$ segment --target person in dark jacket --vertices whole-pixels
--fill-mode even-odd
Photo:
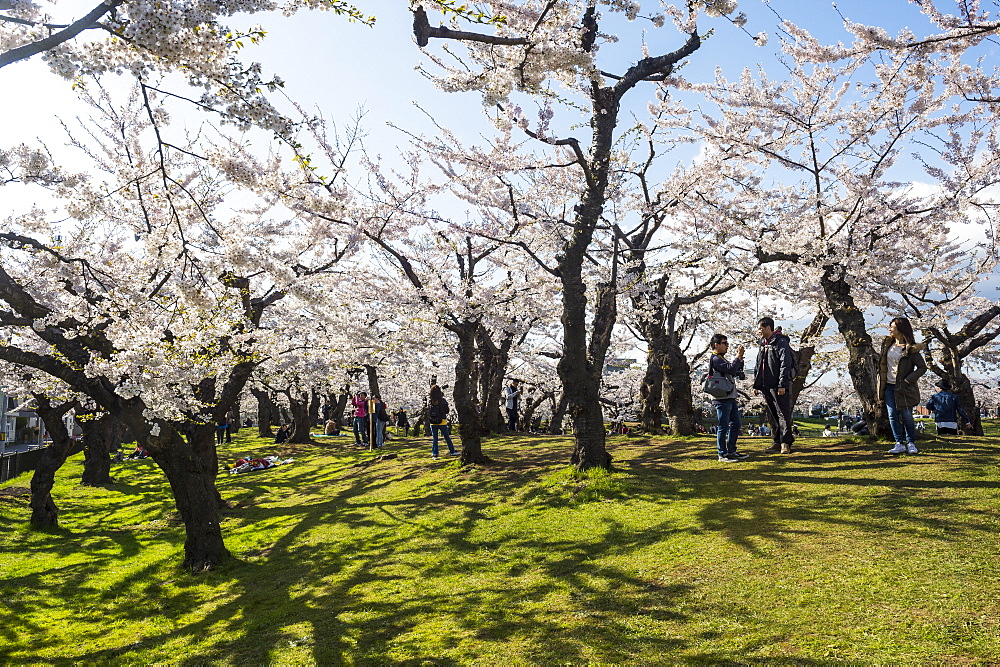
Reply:
[[[744,377],[744,347],[741,345],[736,348],[736,356],[732,362],[725,359],[729,344],[726,335],[715,333],[710,340],[711,351],[710,364],[710,374],[714,375],[719,374],[728,376],[734,379],[734,386],[732,392],[723,398],[714,399],[712,403],[717,412],[718,426],[716,433],[719,462],[735,462],[748,458],[747,454],[738,452],[736,446],[741,427],[741,421],[737,397],[738,393],[735,384],[735,379]]]
[[[758,322],[758,331],[761,337],[753,385],[755,392],[763,395],[768,414],[776,427],[772,433],[773,444],[765,453],[790,453],[794,437],[791,430],[792,422],[792,406],[791,402],[792,384],[796,371],[789,338],[774,327],[774,320],[769,317],[762,317]]]
[[[918,454],[915,444],[917,431],[911,409],[920,403],[918,380],[928,369],[921,353],[923,345],[916,345],[912,326],[906,317],[896,317],[890,321],[889,334],[882,343],[879,365],[879,398],[885,402],[891,428],[896,444],[888,453],[893,455],[906,453]]]
[[[441,389],[438,385],[433,385],[430,390],[429,398],[428,419],[432,435],[432,459],[438,459],[438,447],[439,433],[442,435],[449,448],[449,455],[454,457],[458,455],[451,438],[447,417],[450,409]]]
[[[938,435],[957,435],[959,426],[957,419],[960,415],[966,424],[970,425],[971,421],[960,403],[958,396],[952,392],[950,383],[943,378],[935,385],[942,390],[931,396],[926,405],[927,409],[933,412]]]

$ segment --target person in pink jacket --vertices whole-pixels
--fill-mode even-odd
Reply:
[[[356,445],[360,446],[367,443],[369,439],[368,430],[368,415],[367,406],[368,400],[366,391],[360,391],[352,398],[351,402],[355,409],[353,423],[353,429]]]

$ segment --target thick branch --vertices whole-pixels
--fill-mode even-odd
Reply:
[[[77,36],[80,32],[93,27],[96,22],[106,14],[121,5],[125,0],[113,0],[109,3],[101,3],[82,18],[71,24],[66,28],[43,39],[12,49],[0,54],[0,67],[29,58],[34,55],[47,51]]]
[[[452,30],[443,26],[437,27],[430,26],[426,13],[421,5],[414,10],[413,30],[418,46],[423,47],[427,46],[431,37],[438,38],[471,41],[497,45],[528,45],[528,40],[523,37],[499,37],[463,31]]]

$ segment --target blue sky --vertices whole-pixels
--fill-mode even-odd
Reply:
[[[286,93],[307,108],[320,108],[326,117],[344,125],[362,106],[365,110],[366,143],[374,151],[389,157],[405,137],[386,125],[390,121],[413,132],[432,132],[433,124],[412,106],[415,100],[438,121],[469,139],[489,130],[476,93],[445,93],[437,89],[414,69],[423,59],[411,36],[411,19],[404,0],[359,0],[358,5],[379,17],[372,29],[329,13],[307,11],[286,19],[279,14],[234,18],[233,25],[263,24],[269,35],[260,45],[245,48],[244,57],[264,63],[266,72],[280,75],[287,83]],[[832,41],[848,38],[831,3],[820,0],[743,0],[739,8],[748,14],[747,32],[768,32],[772,40],[766,48],[756,47],[749,36],[724,20],[702,19],[702,29],[713,28],[713,34],[685,67],[684,75],[692,79],[708,79],[718,65],[731,77],[745,67],[761,64],[769,71],[780,67],[775,57],[778,19],[769,7],[783,17],[798,22],[823,39]],[[83,110],[75,103],[68,82],[49,74],[43,63],[37,58],[0,69],[0,82],[8,92],[0,117],[0,146],[41,137],[55,147],[63,141],[55,116],[69,117]],[[853,20],[880,24],[893,31],[907,25],[922,34],[930,28],[914,6],[905,0],[840,0],[839,11]],[[621,20],[621,43],[606,48],[603,58],[612,55],[622,69],[641,56],[642,21],[629,24]],[[651,52],[674,50],[682,41],[680,36],[668,27],[649,34]],[[640,112],[654,93],[652,85],[646,90],[634,91],[629,99]],[[72,12],[91,5],[90,0],[59,4],[60,11]],[[671,40],[662,46],[653,40]],[[174,107],[179,114],[188,111]]]

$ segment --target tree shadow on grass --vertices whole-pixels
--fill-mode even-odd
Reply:
[[[940,526],[947,502],[932,491],[997,488],[996,480],[936,480],[905,476],[919,469],[859,451],[808,450],[789,457],[724,468],[704,459],[705,443],[686,441],[676,444],[655,439],[618,445],[616,463],[627,482],[624,502],[697,502],[693,526],[660,519],[638,529],[594,508],[601,505],[581,503],[577,509],[546,493],[523,493],[523,485],[567,466],[566,442],[540,443],[528,451],[516,443],[492,447],[504,465],[477,471],[427,460],[424,442],[399,446],[400,458],[358,469],[351,464],[366,459],[360,452],[334,454],[325,468],[279,468],[258,477],[234,476],[219,482],[226,498],[239,498],[236,508],[226,514],[232,543],[251,535],[260,525],[259,546],[240,549],[231,564],[197,578],[177,573],[175,563],[158,558],[103,591],[79,586],[95,568],[111,568],[143,545],[121,538],[121,528],[90,534],[117,545],[91,562],[75,562],[57,571],[25,576],[15,584],[29,590],[55,585],[50,598],[69,600],[86,617],[93,614],[93,602],[143,592],[143,600],[115,608],[124,619],[145,630],[141,644],[109,630],[100,649],[67,658],[66,662],[167,661],[185,664],[220,662],[259,664],[289,659],[331,664],[459,664],[496,656],[493,662],[523,660],[541,663],[633,662],[636,655],[683,656],[685,662],[720,664],[820,664],[808,659],[746,657],[788,639],[775,633],[745,641],[732,651],[696,652],[690,640],[671,635],[670,625],[689,622],[684,602],[698,596],[698,585],[691,581],[664,582],[615,565],[630,561],[650,546],[681,534],[713,533],[757,556],[825,526],[897,539],[900,532]],[[588,517],[591,533],[584,536],[532,530],[530,516],[499,534],[488,529],[496,515],[553,510]],[[182,618],[202,605],[207,613],[162,629],[142,625],[149,615]],[[15,660],[52,661],[20,644]],[[5,637],[38,636],[43,630],[30,622]],[[991,528],[972,521],[954,525],[957,535]],[[39,548],[58,548],[59,535],[40,539]],[[801,506],[801,486],[810,485],[810,506]],[[176,529],[166,537],[180,547],[181,535]],[[13,601],[22,607],[31,606],[31,596]],[[218,590],[206,605],[206,585]],[[68,557],[79,545],[61,545]],[[100,623],[86,633],[96,639]],[[950,539],[943,531],[932,539]],[[855,478],[858,469],[872,474]]]

